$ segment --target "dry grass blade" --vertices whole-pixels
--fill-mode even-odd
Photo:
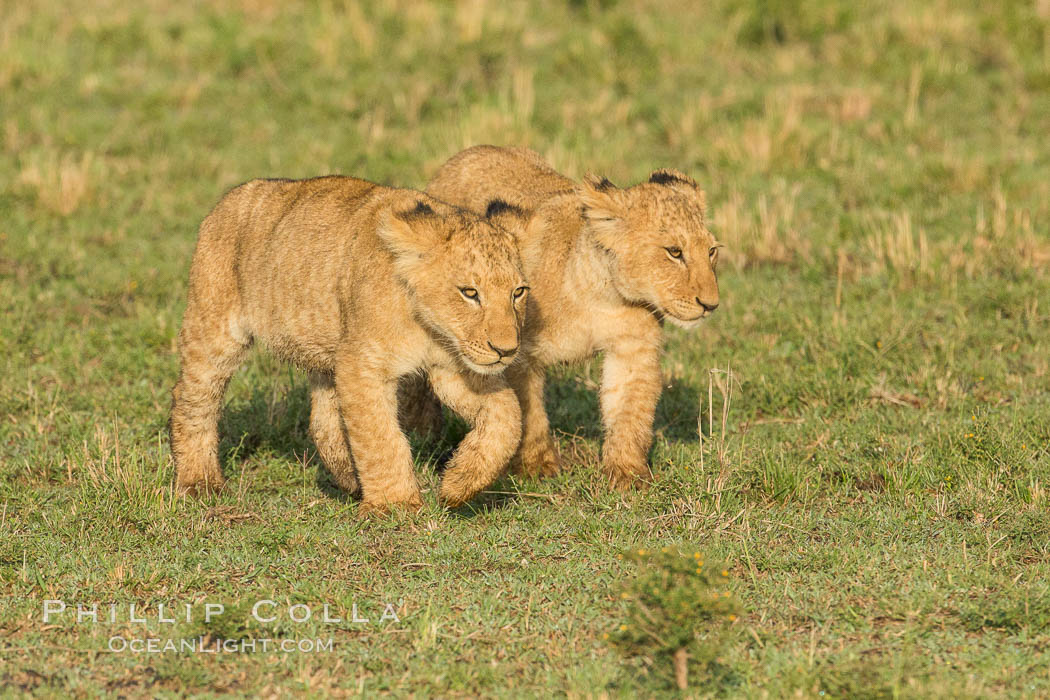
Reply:
[[[891,390],[886,384],[886,375],[882,374],[874,385],[870,389],[869,396],[872,400],[902,406],[913,408],[921,408],[923,404],[922,400],[914,394]]]

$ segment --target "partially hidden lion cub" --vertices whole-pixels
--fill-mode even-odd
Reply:
[[[217,421],[226,384],[254,340],[309,371],[311,388],[310,430],[321,457],[340,487],[362,495],[361,512],[422,505],[409,445],[397,422],[397,382],[400,376],[426,371],[439,398],[473,425],[443,477],[439,496],[450,507],[463,503],[494,480],[520,444],[520,405],[502,374],[515,357],[526,308],[527,286],[513,235],[489,221],[416,191],[387,188],[354,178],[333,176],[305,180],[255,180],[231,190],[202,222],[190,272],[188,303],[179,337],[180,375],[174,389],[170,426],[178,489],[191,493],[219,489],[224,483],[217,456]]]
[[[553,170],[539,155],[526,149],[477,146],[457,154],[441,167],[426,190],[434,196],[478,212],[515,209],[529,220],[517,238],[532,290],[522,347],[527,359],[508,370],[508,378],[521,402],[525,430],[515,466],[528,475],[550,475],[560,468],[543,403],[544,369],[554,363],[579,360],[604,352],[600,404],[605,433],[602,454],[603,468],[615,486],[624,489],[650,476],[647,460],[652,440],[652,425],[660,391],[661,321],[693,328],[720,304],[716,270],[719,246],[705,225],[705,195],[693,179],[675,170],[655,170],[647,181],[625,189],[590,175],[580,186]],[[405,391],[417,404],[426,386],[416,383]]]

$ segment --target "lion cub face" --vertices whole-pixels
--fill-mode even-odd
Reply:
[[[697,183],[684,174],[671,170],[659,170],[651,174],[649,181],[627,189],[618,188],[606,179],[588,176],[579,191],[587,219],[597,244],[612,256],[614,285],[625,298],[654,307],[665,317],[680,326],[691,327],[714,311],[720,302],[716,273],[719,245],[707,229],[705,223],[705,197]]]
[[[528,290],[513,235],[489,221],[429,198],[418,198],[406,208],[394,207],[381,220],[380,235],[394,254],[397,273],[411,293],[416,315],[423,324],[444,338],[453,354],[458,356],[469,369],[482,374],[496,374],[506,369],[516,358],[524,319]]]

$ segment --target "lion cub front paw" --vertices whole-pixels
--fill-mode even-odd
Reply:
[[[514,461],[513,471],[518,474],[532,478],[557,476],[562,470],[562,459],[551,441],[531,448],[522,447]]]
[[[358,506],[357,511],[357,516],[363,519],[384,517],[396,511],[400,511],[408,513],[415,513],[421,510],[423,505],[421,498],[417,495],[409,500],[401,501],[381,501],[364,499]]]
[[[446,470],[441,482],[439,497],[442,504],[449,508],[457,508],[470,500],[486,487],[488,483],[478,478],[474,472],[461,465],[456,465]]]
[[[619,491],[629,491],[633,489],[643,490],[649,487],[653,476],[647,464],[635,464],[605,463],[602,468],[613,488]]]

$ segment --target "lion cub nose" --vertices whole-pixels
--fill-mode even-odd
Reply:
[[[700,306],[708,313],[712,312],[717,309],[719,305],[718,302],[713,303],[706,303],[696,296],[695,302]]]
[[[495,346],[490,340],[488,343],[489,347],[499,355],[501,359],[507,357],[514,355],[518,349],[518,346],[516,345],[510,348],[503,348]]]

